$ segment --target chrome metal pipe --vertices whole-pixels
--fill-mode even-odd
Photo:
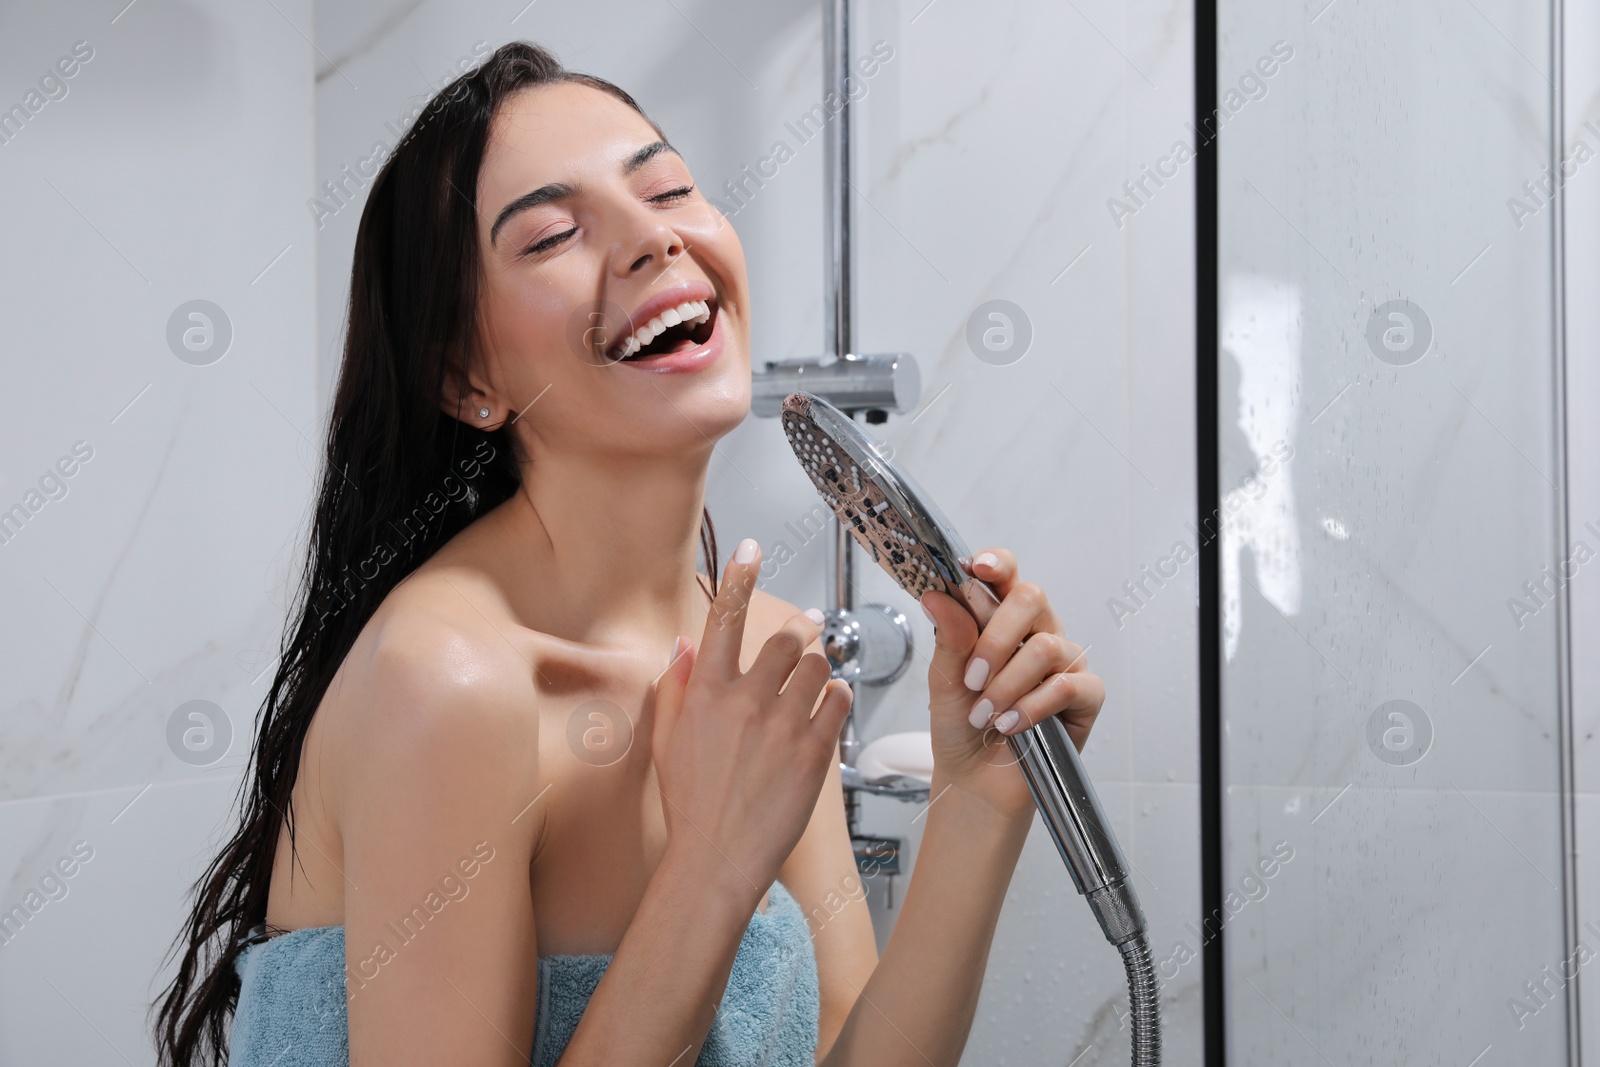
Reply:
[[[849,72],[850,11],[849,0],[822,0],[823,110],[828,113],[827,96],[836,93],[842,106],[827,124],[824,146],[824,354],[845,359],[854,351],[853,336],[852,263],[850,194],[851,162],[851,103],[845,87]]]
[[[850,100],[843,90],[848,71],[849,0],[822,0],[823,111],[827,113],[827,95],[837,93],[843,98],[839,112],[828,121],[824,145],[824,358],[845,356],[853,346],[852,328],[850,219],[848,189],[850,170]],[[832,552],[826,578],[827,608],[847,611],[854,606],[849,540],[835,516],[831,521]],[[846,733],[853,728],[853,714],[847,718]]]
[[[828,94],[837,93],[841,98],[841,110],[828,121],[824,144],[824,348],[824,359],[845,357],[853,348],[853,317],[849,197],[850,159],[850,100],[844,89],[849,69],[849,0],[822,0],[823,109],[826,115]],[[826,607],[829,611],[851,611],[855,606],[852,543],[836,515],[829,518],[829,557],[825,563]],[[854,767],[858,746],[853,700],[840,735],[839,754],[842,765]],[[855,793],[847,790],[847,824],[853,834],[858,812]]]

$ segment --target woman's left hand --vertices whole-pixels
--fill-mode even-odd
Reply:
[[[1103,681],[1086,669],[1085,651],[1065,637],[1063,625],[1038,585],[1020,580],[1014,555],[1004,548],[991,548],[974,555],[970,571],[991,586],[1002,601],[982,631],[964,605],[944,593],[928,592],[920,601],[936,623],[936,645],[929,669],[931,727],[936,775],[981,798],[1004,815],[1018,817],[1033,810],[1033,797],[1003,735],[1018,734],[1050,716],[1059,715],[1075,745],[1081,750],[1105,700]]]

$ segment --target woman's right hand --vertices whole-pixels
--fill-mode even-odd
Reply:
[[[851,702],[850,686],[831,679],[826,657],[805,650],[820,634],[821,619],[797,613],[767,640],[747,673],[738,671],[745,621],[760,565],[760,546],[746,538],[735,553],[709,611],[698,654],[687,638],[679,637],[672,662],[657,680],[651,748],[668,834],[668,850],[685,849],[737,883],[748,882],[755,900],[762,900],[810,820],[831,762],[836,760],[838,738]]]

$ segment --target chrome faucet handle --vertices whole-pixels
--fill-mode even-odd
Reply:
[[[762,417],[775,417],[781,414],[784,399],[792,392],[803,391],[822,397],[844,412],[879,411],[905,414],[915,409],[921,397],[921,377],[915,358],[906,352],[873,354],[851,354],[824,362],[821,357],[768,362],[752,374],[752,413]]]
[[[826,611],[821,640],[823,651],[831,666],[833,676],[855,684],[886,686],[902,677],[913,657],[913,635],[907,618],[903,612],[887,605],[872,603],[856,609],[830,609]]]

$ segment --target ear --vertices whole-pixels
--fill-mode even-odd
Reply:
[[[485,430],[499,428],[509,415],[505,404],[491,386],[479,375],[474,358],[453,355],[448,357],[440,396],[440,406],[444,413],[468,425]],[[489,410],[486,416],[479,415],[483,409]]]

